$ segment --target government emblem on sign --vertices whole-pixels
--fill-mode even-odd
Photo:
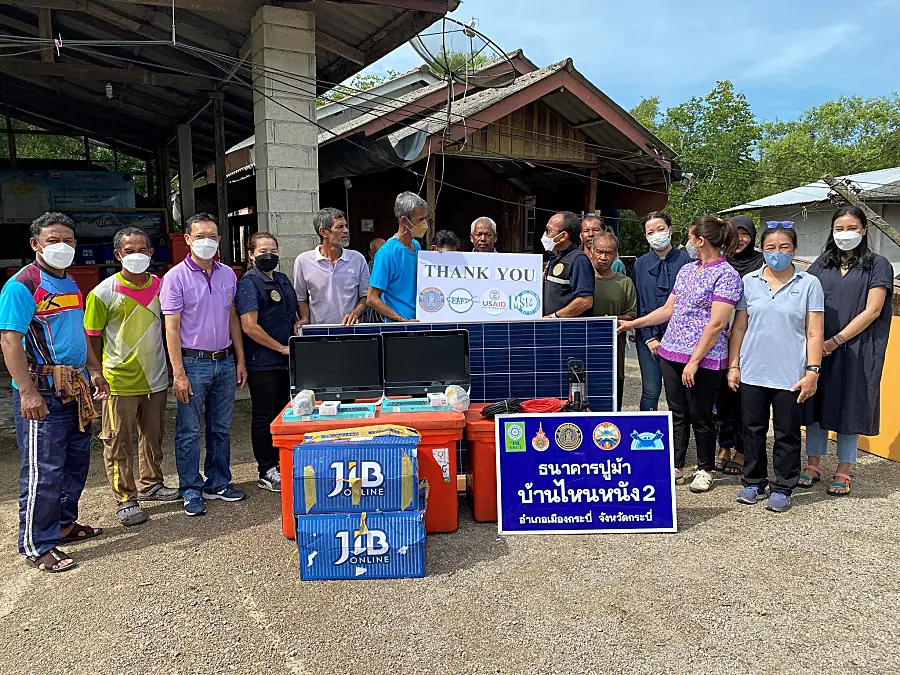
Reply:
[[[583,437],[581,430],[577,425],[570,423],[564,423],[558,427],[555,433],[555,439],[558,446],[562,449],[568,451],[573,451],[580,447],[582,443]]]
[[[609,422],[604,422],[597,425],[593,432],[593,439],[596,446],[603,450],[612,450],[618,446],[621,439],[621,435],[618,428],[613,424]]]
[[[271,300],[276,303],[281,302],[282,298],[281,293],[280,295],[279,291],[272,289],[274,290],[271,290],[269,295]]]
[[[425,312],[437,312],[444,306],[444,296],[440,289],[434,287],[430,287],[422,290],[419,295],[419,304]]]
[[[559,276],[563,272],[565,268],[563,264],[562,263],[558,263],[558,264],[554,266],[552,272],[554,276]]]
[[[543,431],[542,424],[539,424],[539,429],[531,441],[532,447],[537,451],[541,452],[546,451],[549,447],[550,443],[549,439]]]

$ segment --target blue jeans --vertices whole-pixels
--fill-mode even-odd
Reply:
[[[183,358],[184,369],[193,391],[188,404],[178,403],[175,437],[175,455],[181,493],[185,500],[201,496],[201,492],[217,492],[230,485],[232,478],[230,467],[230,429],[234,409],[236,386],[236,371],[233,356],[229,355],[226,359],[216,361],[190,357]],[[201,445],[200,438],[201,413],[205,407],[206,453],[204,465],[205,482],[199,471]]]
[[[817,423],[806,427],[806,453],[808,457],[823,457],[827,455],[828,431],[823,429]],[[837,458],[840,463],[856,463],[858,447],[858,434],[837,434]]]
[[[79,431],[78,403],[73,402],[65,404],[55,396],[43,396],[49,414],[40,421],[25,419],[21,413],[21,398],[18,390],[13,388],[13,415],[21,461],[19,488],[19,551],[22,555],[40,557],[60,544],[61,530],[77,521],[79,501],[87,479],[90,455],[91,424]]]
[[[662,387],[662,373],[658,357],[654,356],[645,343],[638,338],[635,341],[641,374],[642,390],[640,402],[640,411],[654,411],[658,410]]]

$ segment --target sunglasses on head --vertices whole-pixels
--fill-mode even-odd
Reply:
[[[767,221],[767,229],[781,228],[786,229],[793,229],[794,222],[790,221]]]

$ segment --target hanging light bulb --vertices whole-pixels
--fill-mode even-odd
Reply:
[[[113,98],[113,88],[111,83],[107,82],[105,86],[105,92],[106,96],[109,100]]]

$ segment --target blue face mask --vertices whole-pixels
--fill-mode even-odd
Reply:
[[[792,264],[793,258],[793,253],[771,252],[765,252],[764,256],[766,264],[774,271],[782,271],[788,268]]]

